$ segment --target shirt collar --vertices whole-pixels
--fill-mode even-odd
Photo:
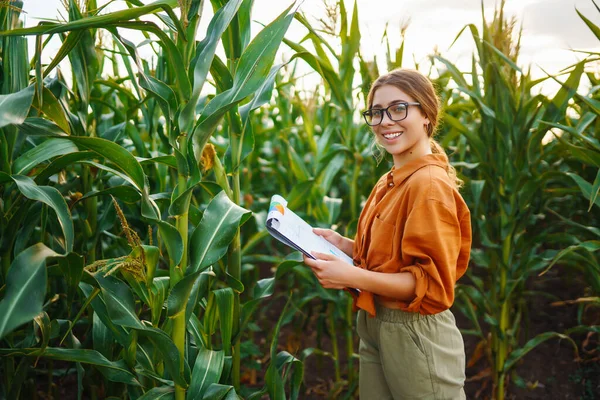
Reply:
[[[446,170],[447,169],[448,161],[447,157],[443,154],[429,154],[410,161],[397,170],[394,166],[388,174],[388,180],[391,176],[394,186],[398,186],[401,184],[416,171],[426,166],[431,165],[438,166]]]

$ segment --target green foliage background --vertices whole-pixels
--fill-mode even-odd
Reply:
[[[263,223],[271,194],[281,193],[309,222],[353,236],[362,201],[389,164],[373,157],[373,137],[358,118],[371,82],[381,73],[376,62],[361,56],[358,6],[338,0],[328,30],[317,29],[292,5],[258,33],[250,32],[252,0],[210,0],[214,13],[205,33],[199,30],[203,0],[162,0],[145,5],[136,0],[126,0],[127,9],[107,13],[92,0],[66,2],[68,22],[45,22],[33,28],[22,28],[20,0],[11,0],[0,7],[0,266],[0,398],[36,398],[39,380],[48,381],[48,394],[57,395],[54,381],[71,376],[79,398],[104,397],[147,399],[298,398],[302,392],[304,360],[314,354],[332,357],[336,384],[329,395],[353,397],[357,386],[352,307],[347,293],[323,290],[296,255],[289,255],[268,236]],[[462,71],[438,53],[419,68],[434,78],[445,110],[439,138],[465,183],[463,194],[472,212],[474,239],[471,268],[457,287],[456,306],[472,324],[462,333],[478,337],[479,357],[487,358],[495,399],[505,398],[507,378],[518,383],[513,367],[535,346],[554,337],[568,341],[579,357],[579,333],[599,334],[598,322],[585,319],[600,304],[599,223],[600,154],[598,76],[592,69],[597,53],[557,75],[535,80],[519,63],[520,34],[504,15],[502,2],[492,19],[459,32],[471,35],[476,45],[470,70]],[[583,275],[587,286],[578,299],[579,325],[564,331],[549,331],[530,338],[520,329],[537,294],[528,288],[555,270]],[[291,354],[278,348],[279,330],[286,324],[303,328],[317,314],[319,344],[325,335],[331,342],[331,353],[319,346]],[[266,355],[258,347],[257,321],[266,317],[268,297],[285,300]],[[312,92],[300,91],[298,65],[311,68],[323,82]],[[387,45],[386,71],[403,65],[404,45],[393,50]],[[264,386],[244,385],[241,367],[261,369]],[[40,63],[49,37],[58,37],[62,44],[49,65]],[[307,30],[300,43],[285,38],[293,19]],[[545,80],[556,80],[562,89],[550,97],[539,94],[538,86]],[[156,57],[148,61],[137,54],[139,45],[150,46]],[[129,30],[140,31],[147,40],[135,44],[126,37]],[[283,64],[274,63],[281,46],[292,54]],[[26,36],[36,37],[36,54],[28,55]],[[581,13],[581,19],[600,40],[600,29]],[[70,81],[57,66],[68,59]],[[255,361],[268,360],[263,368]]]

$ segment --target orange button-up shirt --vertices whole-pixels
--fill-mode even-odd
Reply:
[[[409,162],[400,168],[392,170],[380,178],[370,195],[359,218],[353,251],[354,262],[358,267],[382,273],[408,272],[414,275],[416,282],[416,296],[412,301],[406,302],[380,296],[385,301],[397,301],[400,309],[427,315],[438,313],[449,308],[453,304],[455,283],[465,272],[469,261],[471,242],[471,230],[470,213],[463,199],[452,183],[446,171],[447,159],[445,155],[430,154]],[[355,305],[375,316],[374,294],[363,290],[355,300]]]

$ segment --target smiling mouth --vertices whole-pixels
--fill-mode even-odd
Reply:
[[[386,139],[391,140],[396,138],[402,135],[405,132],[394,132],[396,133],[382,134],[382,136]]]

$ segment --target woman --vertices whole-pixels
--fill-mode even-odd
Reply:
[[[417,71],[400,69],[379,77],[373,85],[367,98],[368,110],[363,113],[379,144],[392,156],[394,165],[390,172],[381,177],[372,191],[361,213],[355,239],[346,238],[331,230],[315,229],[317,233],[353,257],[356,268],[331,255],[316,253],[317,260],[305,259],[324,288],[337,289],[353,287],[361,290],[354,307],[359,309],[357,319],[360,361],[359,390],[361,399],[464,399],[465,357],[462,338],[449,307],[453,304],[455,283],[465,272],[469,259],[471,240],[470,213],[458,190],[461,183],[443,150],[432,138],[438,124],[439,101],[430,80]]]

